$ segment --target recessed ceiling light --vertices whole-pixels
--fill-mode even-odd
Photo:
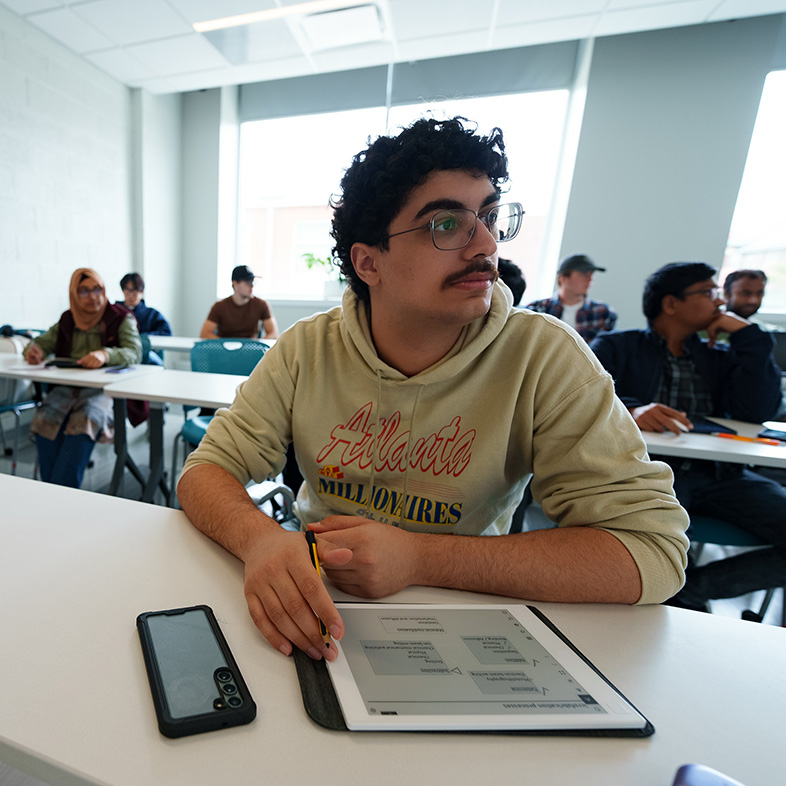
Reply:
[[[196,32],[205,32],[238,26],[242,26],[260,22],[283,18],[294,15],[312,14],[339,9],[344,9],[366,4],[369,0],[313,0],[309,2],[251,13],[237,15],[194,23],[193,27]]]

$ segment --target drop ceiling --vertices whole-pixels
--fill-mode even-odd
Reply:
[[[681,26],[786,12],[786,0],[368,0],[364,7],[316,16],[296,15],[210,33],[195,33],[193,23],[239,14],[297,5],[301,0],[0,0],[0,4],[121,82],[156,93],[169,93],[260,81],[521,46]]]

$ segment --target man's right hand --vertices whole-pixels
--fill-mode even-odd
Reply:
[[[24,356],[27,362],[32,365],[39,365],[43,360],[43,352],[39,346],[34,343],[30,343],[27,347]]]
[[[662,404],[653,402],[649,404],[629,409],[640,430],[656,432],[670,431],[675,434],[679,434],[683,431],[676,423],[682,423],[688,431],[693,425],[684,412],[672,408]]]
[[[321,619],[333,638],[340,639],[344,633],[343,622],[321,578],[313,566],[304,534],[272,529],[264,532],[242,556],[245,564],[245,579],[244,592],[252,619],[271,645],[286,655],[291,654],[293,644],[315,659],[335,660],[338,650],[326,647],[319,630],[317,616]],[[318,543],[319,552],[331,552],[331,561],[334,565],[344,557],[346,563],[352,559],[352,553],[349,549],[337,548],[327,543]]]

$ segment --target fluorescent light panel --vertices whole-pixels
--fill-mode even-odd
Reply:
[[[312,1],[290,6],[283,7],[200,22],[193,24],[194,30],[200,33],[283,18],[294,15],[310,14],[340,9],[344,9],[366,4],[370,0],[312,0]]]

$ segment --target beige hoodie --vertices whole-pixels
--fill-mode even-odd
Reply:
[[[413,531],[465,535],[504,535],[531,473],[533,497],[559,526],[596,526],[613,534],[630,550],[643,579],[640,603],[661,602],[681,588],[686,560],[688,517],[673,495],[671,470],[663,463],[650,461],[638,428],[615,394],[612,380],[577,333],[552,316],[512,309],[509,289],[497,283],[488,315],[467,326],[452,351],[431,368],[408,378],[379,359],[372,343],[365,308],[349,290],[341,306],[298,322],[284,333],[241,387],[231,408],[219,410],[199,448],[190,455],[183,472],[201,463],[219,464],[243,484],[274,477],[283,467],[286,448],[292,440],[305,481],[298,494],[297,512],[302,523],[317,521],[330,514],[360,515]]]

